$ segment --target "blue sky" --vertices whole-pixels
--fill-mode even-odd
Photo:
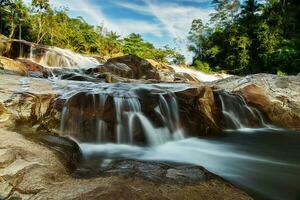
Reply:
[[[193,19],[197,18],[201,18],[204,22],[208,22],[209,15],[213,10],[210,4],[210,0],[50,0],[50,3],[56,7],[64,6],[69,8],[69,13],[72,17],[81,16],[89,23],[95,25],[103,24],[107,29],[115,31],[122,36],[125,36],[133,32],[141,34],[144,39],[154,44],[155,46],[160,47],[167,44],[172,47],[177,47],[190,61],[192,56],[186,49],[186,38]]]

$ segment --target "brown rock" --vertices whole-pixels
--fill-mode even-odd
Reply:
[[[181,117],[183,120],[183,126],[187,129],[189,133],[193,133],[196,136],[209,134],[217,132],[220,132],[221,128],[217,122],[219,118],[220,113],[218,111],[218,106],[216,103],[213,91],[213,89],[208,86],[198,85],[176,93],[177,98],[180,108],[179,107]]]
[[[31,78],[23,77],[13,75],[9,75],[0,75],[0,89],[1,93],[0,98],[0,127],[12,128],[16,128],[16,125],[20,126],[24,124],[28,125],[29,127],[33,126],[37,124],[41,125],[46,116],[55,119],[50,114],[52,109],[55,110],[55,109],[51,107],[57,95],[57,92],[53,91],[51,85],[47,80]]]
[[[243,77],[232,77],[214,82],[209,85],[219,88],[224,89],[228,91],[235,92],[242,95],[248,103],[254,105],[268,117],[271,123],[280,127],[293,129],[300,130],[300,76],[279,76],[268,74],[256,74]]]
[[[124,78],[135,79],[154,79],[159,80],[159,76],[158,72],[148,61],[132,55],[128,55],[126,56],[118,57],[109,59],[104,65],[99,67],[98,70],[100,73],[109,72],[113,74]]]
[[[10,71],[18,74],[23,76],[27,75],[28,71],[27,70],[26,65],[25,65],[21,62],[17,61],[4,57],[0,57],[0,70],[2,67],[2,69]]]
[[[253,105],[265,113],[272,122],[274,124],[285,128],[300,129],[300,118],[299,111],[300,113],[299,101],[297,105],[297,103],[290,102],[290,99],[286,96],[279,96],[276,98],[274,98],[267,93],[265,89],[256,85],[252,84],[253,85],[248,85],[244,87],[237,91],[240,94],[246,99],[247,103]]]
[[[197,110],[199,110],[203,116],[205,122],[203,123],[208,124],[208,125],[212,132],[220,131],[220,126],[217,120],[219,116],[218,115],[218,108],[215,99],[213,91],[214,90],[210,87],[206,87],[208,86],[204,87],[200,94],[198,98]]]

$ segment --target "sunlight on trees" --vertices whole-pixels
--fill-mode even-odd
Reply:
[[[267,0],[262,3],[255,0],[246,0],[241,6],[239,1],[235,0],[213,0],[212,2],[216,12],[212,14],[210,22],[214,25],[204,25],[200,19],[195,19],[192,24],[189,34],[189,50],[194,53],[193,66],[204,66],[198,63],[207,63],[212,71],[224,70],[230,73],[239,74],[258,73],[263,72],[285,74],[297,74],[300,70],[300,34],[299,26],[300,1],[294,0]]]

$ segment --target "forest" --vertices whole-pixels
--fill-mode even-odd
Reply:
[[[134,33],[128,35],[127,37],[123,38],[115,32],[107,30],[103,25],[95,26],[89,25],[82,17],[72,18],[68,16],[68,8],[54,8],[50,5],[49,0],[32,0],[31,5],[27,5],[21,0],[0,0],[0,33],[11,39],[22,39],[40,44],[55,46],[62,48],[67,48],[80,53],[91,55],[95,55],[103,57],[113,57],[124,54],[126,55],[131,54],[139,56],[146,59],[151,59],[162,62],[173,61],[177,64],[184,63],[184,57],[177,53],[172,49],[167,46],[160,48],[155,48],[154,45],[144,40],[141,35]]]
[[[188,36],[188,50],[194,53],[192,67],[208,73],[221,71],[232,74],[272,73],[281,75],[290,74],[298,74],[300,70],[300,25],[299,21],[300,15],[300,2],[296,0],[268,0],[264,1],[250,0],[243,1],[235,0],[213,0],[211,3],[215,10],[210,16],[210,21],[206,24],[200,19],[194,19]],[[151,59],[161,62],[169,62],[173,64],[182,64],[186,62],[184,56],[168,46],[157,48],[152,44],[144,40],[141,35],[133,33],[123,38],[115,32],[107,30],[104,25],[94,26],[90,25],[81,17],[73,18],[69,17],[67,8],[52,8],[48,0],[32,0],[31,5],[25,5],[22,0],[0,0],[0,32],[7,37],[13,39],[22,39],[41,44],[67,48],[83,54],[96,55],[103,57],[112,57],[131,54],[147,59]]]
[[[203,71],[215,71],[224,70],[232,74],[272,73],[281,75],[290,74],[296,74],[300,72],[300,25],[299,21],[300,17],[300,0],[269,0],[263,1],[251,0],[247,0],[243,2],[238,0],[213,0],[212,4],[214,7],[215,11],[211,16],[209,24],[204,24],[201,19],[195,19],[192,24],[189,34],[189,50],[195,53],[193,64],[199,69]]]

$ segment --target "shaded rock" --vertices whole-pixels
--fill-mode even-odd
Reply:
[[[181,117],[183,121],[183,125],[188,132],[193,134],[196,136],[219,132],[223,128],[217,123],[220,114],[218,105],[215,100],[213,89],[210,87],[202,85],[198,85],[176,93],[177,99],[179,103]]]
[[[44,67],[41,65],[30,60],[22,58],[20,58],[16,59],[25,65],[27,70],[30,72],[38,72],[42,74],[44,70]]]

